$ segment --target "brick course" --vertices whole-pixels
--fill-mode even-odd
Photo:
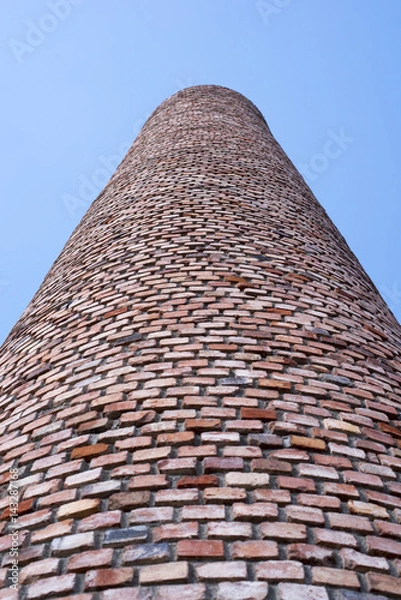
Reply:
[[[0,350],[0,432],[1,586],[6,587],[10,540],[10,509],[7,494],[11,467],[20,469],[20,598],[46,598],[166,600],[248,600],[368,600],[397,597],[401,550],[401,328],[344,240],[273,137],[258,109],[240,94],[218,86],[199,86],[176,93],[154,112],[104,190],[93,203]]]

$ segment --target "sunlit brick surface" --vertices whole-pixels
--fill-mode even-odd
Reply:
[[[369,600],[399,597],[401,564],[401,456],[400,327],[345,242],[270,133],[260,112],[243,96],[221,87],[205,86],[183,90],[162,104],[152,115],[119,168],[79,225],[0,351],[1,411],[0,439],[1,525],[0,599],[13,597],[8,576],[11,543],[8,486],[11,468],[19,467],[19,594],[20,599],[70,598],[81,600]]]

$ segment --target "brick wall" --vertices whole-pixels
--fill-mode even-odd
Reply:
[[[19,468],[19,595],[20,599],[69,598],[80,600],[368,600],[398,597],[401,568],[401,328],[344,240],[273,137],[259,111],[243,96],[219,86],[202,86],[183,90],[163,103],[150,118],[117,171],[77,227],[37,293],[0,350],[0,484],[0,554],[0,599],[18,597],[10,587],[11,546],[10,481]]]

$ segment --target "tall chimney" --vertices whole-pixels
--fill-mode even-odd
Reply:
[[[269,131],[263,116],[249,100],[227,88],[206,85],[189,88],[170,97],[153,113],[105,189],[93,203],[0,350],[0,481],[2,485],[0,537],[0,599],[149,600],[380,600],[400,597],[401,551],[401,328],[345,241]]]

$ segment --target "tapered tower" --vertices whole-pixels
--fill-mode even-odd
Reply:
[[[89,209],[0,350],[0,481],[2,485],[0,539],[0,599],[152,600],[369,600],[399,597],[401,562],[401,329],[349,247],[273,137],[259,110],[239,93],[217,86],[198,86],[174,94],[153,113],[113,177]]]

